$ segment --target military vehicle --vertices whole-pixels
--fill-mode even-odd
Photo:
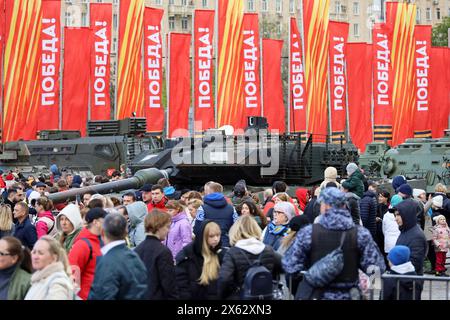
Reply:
[[[74,188],[63,192],[53,193],[48,196],[54,203],[59,203],[72,200],[76,200],[77,195],[81,195],[89,191],[94,193],[105,194],[131,189],[139,189],[145,184],[149,183],[154,184],[161,178],[168,178],[172,170],[159,170],[155,168],[150,168],[141,170],[135,173],[133,177],[121,180],[112,181],[107,183],[94,185],[81,188]]]
[[[160,137],[146,134],[146,118],[128,118],[123,120],[105,121],[88,121],[87,137],[81,137],[79,131],[41,131],[38,135],[38,140],[30,141],[21,141],[6,143],[2,146],[0,157],[0,168],[4,171],[13,170],[18,167],[25,176],[38,173],[50,173],[49,169],[52,164],[56,164],[59,169],[66,169],[71,172],[84,175],[84,174],[105,175],[108,169],[118,169],[120,165],[128,163],[139,153],[152,150],[156,152],[162,149],[162,141]]]
[[[358,150],[353,144],[342,141],[337,144],[312,142],[318,139],[318,135],[292,134],[274,135],[267,132],[268,125],[266,119],[262,117],[249,117],[248,126],[243,135],[234,135],[225,128],[205,132],[202,137],[175,139],[166,139],[164,150],[158,153],[146,151],[136,156],[131,162],[129,166],[133,172],[146,168],[152,167],[172,170],[170,177],[173,184],[185,187],[193,187],[202,185],[208,181],[213,180],[219,181],[225,185],[234,185],[239,179],[245,179],[248,184],[254,186],[269,186],[276,180],[282,180],[289,184],[308,186],[321,182],[325,168],[333,165],[343,177],[345,173],[345,166],[350,162],[358,161]],[[321,137],[325,141],[330,141],[329,137]]]
[[[434,192],[434,186],[438,183],[442,183],[450,188],[450,130],[446,130],[444,138],[436,139],[429,139],[425,138],[417,139],[408,139],[403,143],[392,149],[387,143],[374,142],[367,145],[365,153],[360,156],[359,163],[367,176],[374,179],[391,179],[397,175],[404,175],[407,179],[424,180],[427,192]]]

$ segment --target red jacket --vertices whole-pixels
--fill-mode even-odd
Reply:
[[[81,288],[78,295],[82,300],[87,300],[94,277],[97,257],[102,255],[101,253],[100,240],[97,235],[90,232],[87,228],[83,228],[76,238],[68,256],[70,265],[79,268],[80,272],[80,286]],[[89,260],[91,250],[85,240],[81,240],[82,237],[88,239],[92,247],[92,258]]]
[[[266,214],[266,217],[268,213],[271,208],[274,208],[275,204],[274,199],[273,201],[273,197],[272,199],[268,201],[264,207],[263,212],[265,216]],[[299,215],[300,213],[298,207],[296,206],[295,205],[291,197],[289,200],[289,201],[294,207],[296,215]]]
[[[159,209],[163,211],[166,211],[166,209],[165,207],[169,199],[164,196],[162,200],[156,204],[151,201],[147,204],[148,213],[149,213],[154,209]]]

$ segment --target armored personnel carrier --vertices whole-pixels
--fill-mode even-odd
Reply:
[[[391,148],[385,143],[376,142],[368,144],[366,148],[366,152],[360,156],[359,162],[366,175],[375,179],[390,179],[397,175],[403,175],[408,179],[424,180],[426,184],[426,192],[434,192],[434,186],[440,182],[450,188],[450,130],[446,130],[444,138],[436,139],[409,139],[395,148]]]

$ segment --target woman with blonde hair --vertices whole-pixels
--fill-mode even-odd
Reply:
[[[221,246],[221,230],[218,224],[210,220],[206,220],[202,223],[200,233],[192,243],[183,248],[176,258],[176,271],[179,299],[194,300],[213,300],[218,299],[217,292],[217,281],[221,262],[225,252]]]
[[[31,277],[31,286],[24,300],[73,300],[75,296],[73,282],[71,278],[71,271],[65,250],[57,240],[49,236],[42,236],[36,243],[32,251],[32,265],[35,272]]]
[[[240,217],[233,225],[229,232],[230,243],[231,247],[224,256],[223,262],[219,272],[218,287],[219,299],[240,299],[245,277],[248,270],[256,260],[259,260],[260,264],[265,267],[276,276],[282,271],[281,266],[281,256],[273,250],[273,248],[264,244],[261,240],[261,230],[254,218],[248,215]]]
[[[12,212],[10,206],[3,204],[0,207],[0,238],[4,238],[3,237],[12,235],[14,232],[14,225],[12,217]]]

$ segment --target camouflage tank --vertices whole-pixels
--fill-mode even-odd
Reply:
[[[386,143],[375,142],[367,145],[365,153],[360,156],[359,161],[366,175],[374,179],[391,179],[397,175],[403,175],[409,180],[420,180],[424,182],[427,192],[434,192],[434,186],[438,183],[442,183],[450,188],[450,130],[446,130],[444,138],[436,139],[421,138],[419,139],[408,139],[402,144],[394,148],[390,148]]]

